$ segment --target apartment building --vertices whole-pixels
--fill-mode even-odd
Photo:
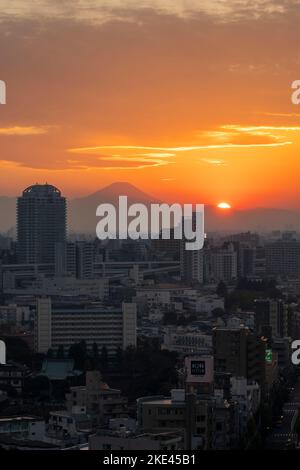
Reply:
[[[84,303],[64,304],[52,304],[50,297],[46,298],[38,298],[37,303],[35,322],[35,347],[36,351],[46,353],[50,348],[56,350],[62,345],[67,351],[72,344],[85,341],[88,349],[92,349],[93,345],[97,344],[98,348],[106,347],[109,355],[113,355],[120,348],[125,349],[129,346],[136,346],[136,308],[135,304],[129,303],[123,303],[121,307],[107,307],[97,303],[92,303],[88,304]]]

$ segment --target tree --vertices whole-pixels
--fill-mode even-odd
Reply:
[[[123,360],[123,351],[121,347],[118,347],[117,352],[116,350],[115,361],[117,369],[121,369],[122,368]]]
[[[225,313],[223,309],[219,307],[215,308],[211,312],[213,316],[217,318],[218,317],[222,317]]]
[[[18,362],[18,363],[31,365],[33,356],[33,354],[29,346],[23,339],[16,337],[5,337],[6,348],[7,360]]]
[[[99,359],[99,352],[97,343],[94,342],[92,348],[92,357],[95,359]]]
[[[39,398],[38,397],[42,398],[49,397],[50,393],[51,385],[49,380],[47,376],[42,375],[38,375],[38,376],[31,378],[27,379],[24,384],[24,393],[30,395],[35,398]]]
[[[60,345],[57,351],[57,358],[60,359],[64,359],[65,356],[64,351],[64,346],[62,345]]]
[[[139,338],[138,344],[137,348],[129,347],[123,352],[122,373],[122,383],[116,385],[121,388],[131,401],[138,397],[150,395],[168,395],[170,390],[178,385],[177,366],[178,357],[176,353],[166,350],[161,350],[159,342],[154,341],[148,338]]]
[[[85,341],[81,341],[80,343],[75,343],[70,347],[69,352],[69,357],[74,358],[75,368],[82,370],[84,370],[85,362],[86,364],[87,354],[87,350]]]
[[[54,357],[54,353],[53,349],[49,348],[47,352],[47,353],[46,357],[50,359]]]
[[[228,293],[227,287],[225,283],[222,281],[220,281],[217,287],[216,294],[220,297],[226,298]]]
[[[107,371],[108,369],[109,362],[108,361],[108,354],[106,346],[104,345],[101,350],[100,360],[101,368],[104,370],[102,371]]]

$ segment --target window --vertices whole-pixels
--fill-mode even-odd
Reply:
[[[205,432],[205,427],[197,427],[197,434],[204,434]]]
[[[205,415],[198,415],[196,419],[197,422],[204,422],[206,418]]]

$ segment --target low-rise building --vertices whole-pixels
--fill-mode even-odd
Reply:
[[[9,362],[6,364],[0,364],[0,390],[2,386],[2,388],[6,390],[13,389],[19,394],[22,392],[25,378],[28,376],[29,372],[27,367],[13,362]]]
[[[138,425],[140,430],[147,433],[149,430],[169,428],[170,429],[183,430],[185,433],[184,449],[213,449],[214,404],[214,400],[210,397],[197,397],[193,394],[185,394],[185,390],[171,390],[171,397],[147,397],[138,399],[137,403],[138,409]]]
[[[127,417],[127,399],[122,396],[120,390],[110,388],[102,379],[100,372],[96,371],[86,371],[86,385],[71,387],[70,392],[66,394],[66,399],[67,411],[72,412],[76,408],[84,408],[86,411],[92,418],[93,423],[106,423],[113,418],[122,418]]]
[[[45,436],[45,423],[44,419],[36,417],[30,416],[18,416],[16,417],[0,417],[0,436],[8,435],[12,438],[16,439],[35,440],[43,440]]]
[[[186,328],[179,327],[175,328],[170,327],[166,328],[164,336],[162,345],[162,349],[166,349],[171,351],[175,351],[182,354],[186,354],[197,353],[201,352],[205,349],[212,349],[212,339],[211,335],[206,334],[196,331],[190,331]]]
[[[54,411],[50,412],[47,430],[47,440],[53,443],[57,443],[61,442],[63,445],[70,444],[76,444],[82,442],[86,442],[90,433],[92,432],[92,427],[91,418],[87,415],[84,407],[81,408],[77,407],[71,413],[65,410],[59,411]]]

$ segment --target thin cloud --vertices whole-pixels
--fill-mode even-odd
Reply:
[[[300,126],[283,126],[263,125],[250,126],[234,125],[226,125],[221,127],[225,129],[235,130],[243,132],[247,132],[256,133],[262,130],[263,131],[273,130],[286,131],[298,131],[300,130]]]
[[[207,158],[202,158],[201,161],[202,161],[209,164],[217,166],[228,166],[228,164],[227,162],[223,160],[219,160]]]
[[[217,144],[195,145],[189,146],[167,147],[161,147],[127,146],[102,146],[88,147],[68,149],[69,153],[70,152],[81,154],[94,154],[104,149],[108,150],[111,149],[120,149],[159,150],[167,152],[185,152],[201,150],[206,149],[216,149],[233,148],[256,147],[274,147],[287,145],[291,145],[293,143],[290,141],[285,141],[283,142],[254,143],[249,144],[245,143],[231,143]]]
[[[95,155],[96,159],[93,163],[93,168],[98,166],[104,169],[116,169],[120,170],[129,169],[140,169],[148,167],[154,167],[166,165],[175,162],[168,159],[175,156],[175,153],[171,153],[167,151],[158,152],[158,151],[128,154],[127,150],[165,150],[153,147],[127,146],[98,146],[94,147],[70,148],[68,152],[77,154],[90,155]],[[76,162],[81,168],[88,168],[90,164],[86,164],[78,160]],[[110,150],[114,151],[110,154],[101,154],[103,150],[105,151]],[[115,153],[115,150],[121,151],[126,150],[126,154]],[[75,160],[68,160],[69,163],[74,164]]]
[[[22,166],[19,162],[13,161],[4,160],[0,160],[0,168],[5,169],[16,168]]]
[[[167,165],[173,162],[163,158],[167,155],[162,153],[161,158],[157,158],[161,155],[156,153],[157,157],[153,156],[149,157],[144,154],[132,155],[121,155],[117,154],[109,155],[97,155],[95,159],[86,163],[81,160],[70,159],[66,162],[74,168],[87,170],[91,169],[95,169],[99,168],[109,170],[116,170],[139,169]],[[174,154],[167,154],[169,158],[169,156]],[[85,150],[83,153],[87,154]],[[75,153],[81,153],[80,151]]]
[[[266,112],[262,112],[264,113],[259,113],[259,114],[268,116],[281,117],[300,117],[300,113],[282,113]]]
[[[48,127],[23,126],[13,126],[11,127],[4,127],[0,128],[0,135],[13,136],[24,136],[37,135],[46,134],[48,131]]]
[[[160,14],[166,14],[185,19],[201,13],[225,20],[230,21],[243,18],[259,18],[267,15],[271,16],[284,14],[290,9],[297,6],[297,0],[289,0],[289,2],[282,0],[275,1],[271,0],[255,0],[249,1],[231,0],[227,1],[221,0],[178,0],[141,0],[137,3],[136,0],[73,0],[71,7],[69,2],[53,0],[41,0],[38,2],[25,2],[21,0],[7,0],[2,2],[1,9],[1,17],[5,19],[9,17],[26,18],[66,18],[76,20],[88,21],[95,23],[103,23],[112,20],[122,20],[130,18],[130,12],[141,11],[148,9],[153,10]]]

